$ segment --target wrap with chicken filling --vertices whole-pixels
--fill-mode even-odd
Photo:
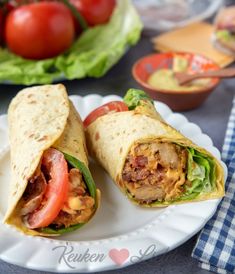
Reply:
[[[90,120],[90,122],[85,131],[87,138],[88,149],[92,156],[101,164],[121,190],[125,193],[130,200],[142,206],[160,207],[172,204],[203,200],[222,197],[224,194],[224,175],[222,166],[214,156],[203,148],[199,147],[165,122],[156,110],[150,97],[146,95],[143,91],[130,89],[124,98],[124,103],[128,106],[128,110],[122,107],[121,111],[117,109],[101,115],[95,119],[90,119],[92,115],[88,116],[84,123]]]
[[[10,145],[11,149],[11,158],[12,176],[8,210],[3,221],[30,235],[54,236],[77,229],[89,221],[95,213],[98,206],[99,198],[100,194],[95,185],[88,167],[87,155],[84,131],[81,119],[67,95],[65,87],[60,84],[58,85],[49,85],[27,88],[19,92],[10,104],[8,112]]]

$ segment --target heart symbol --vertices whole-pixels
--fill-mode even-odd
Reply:
[[[121,265],[128,259],[129,255],[129,251],[126,249],[119,249],[121,250],[115,249],[111,249],[109,252],[109,256],[112,260],[114,262],[118,265]]]

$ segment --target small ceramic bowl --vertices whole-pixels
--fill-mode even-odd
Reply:
[[[159,69],[172,69],[173,60],[176,55],[187,59],[188,65],[188,70],[191,74],[193,71],[200,72],[211,70],[215,70],[219,69],[219,66],[211,60],[201,55],[192,53],[180,52],[170,52],[168,53],[153,54],[144,57],[138,60],[134,65],[132,69],[132,74],[134,78],[143,89],[154,99],[161,101],[165,103],[172,109],[176,111],[182,111],[192,109],[197,107],[201,105],[213,90],[220,82],[219,78],[212,78],[207,85],[203,86],[199,89],[191,90],[187,91],[183,90],[176,91],[172,90],[168,90],[156,88],[148,84],[148,79],[150,75],[154,72]]]

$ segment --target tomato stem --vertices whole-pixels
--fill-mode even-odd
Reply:
[[[82,29],[82,30],[86,30],[88,29],[88,25],[84,18],[83,17],[77,10],[68,0],[61,0],[71,11],[72,13],[75,17],[79,23]]]

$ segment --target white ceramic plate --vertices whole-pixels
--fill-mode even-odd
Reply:
[[[100,271],[122,267],[165,253],[183,243],[201,229],[217,208],[218,200],[213,200],[168,207],[161,209],[149,209],[137,207],[129,202],[118,189],[101,167],[91,162],[91,170],[95,180],[102,193],[101,207],[90,222],[79,230],[55,239],[26,236],[9,226],[0,223],[0,259],[10,263],[33,269],[58,272],[87,272]],[[220,153],[213,145],[211,140],[207,135],[203,134],[198,126],[189,122],[182,114],[173,113],[165,104],[157,102],[156,105],[160,113],[166,121],[199,145],[203,146],[220,159]],[[8,190],[10,177],[10,162],[7,132],[7,118],[4,114],[0,119],[0,219],[2,219],[6,210]],[[70,96],[83,119],[95,107],[112,100],[122,100],[117,96],[110,96],[102,97],[98,95],[89,95],[84,97]],[[226,166],[222,162],[226,173]]]

